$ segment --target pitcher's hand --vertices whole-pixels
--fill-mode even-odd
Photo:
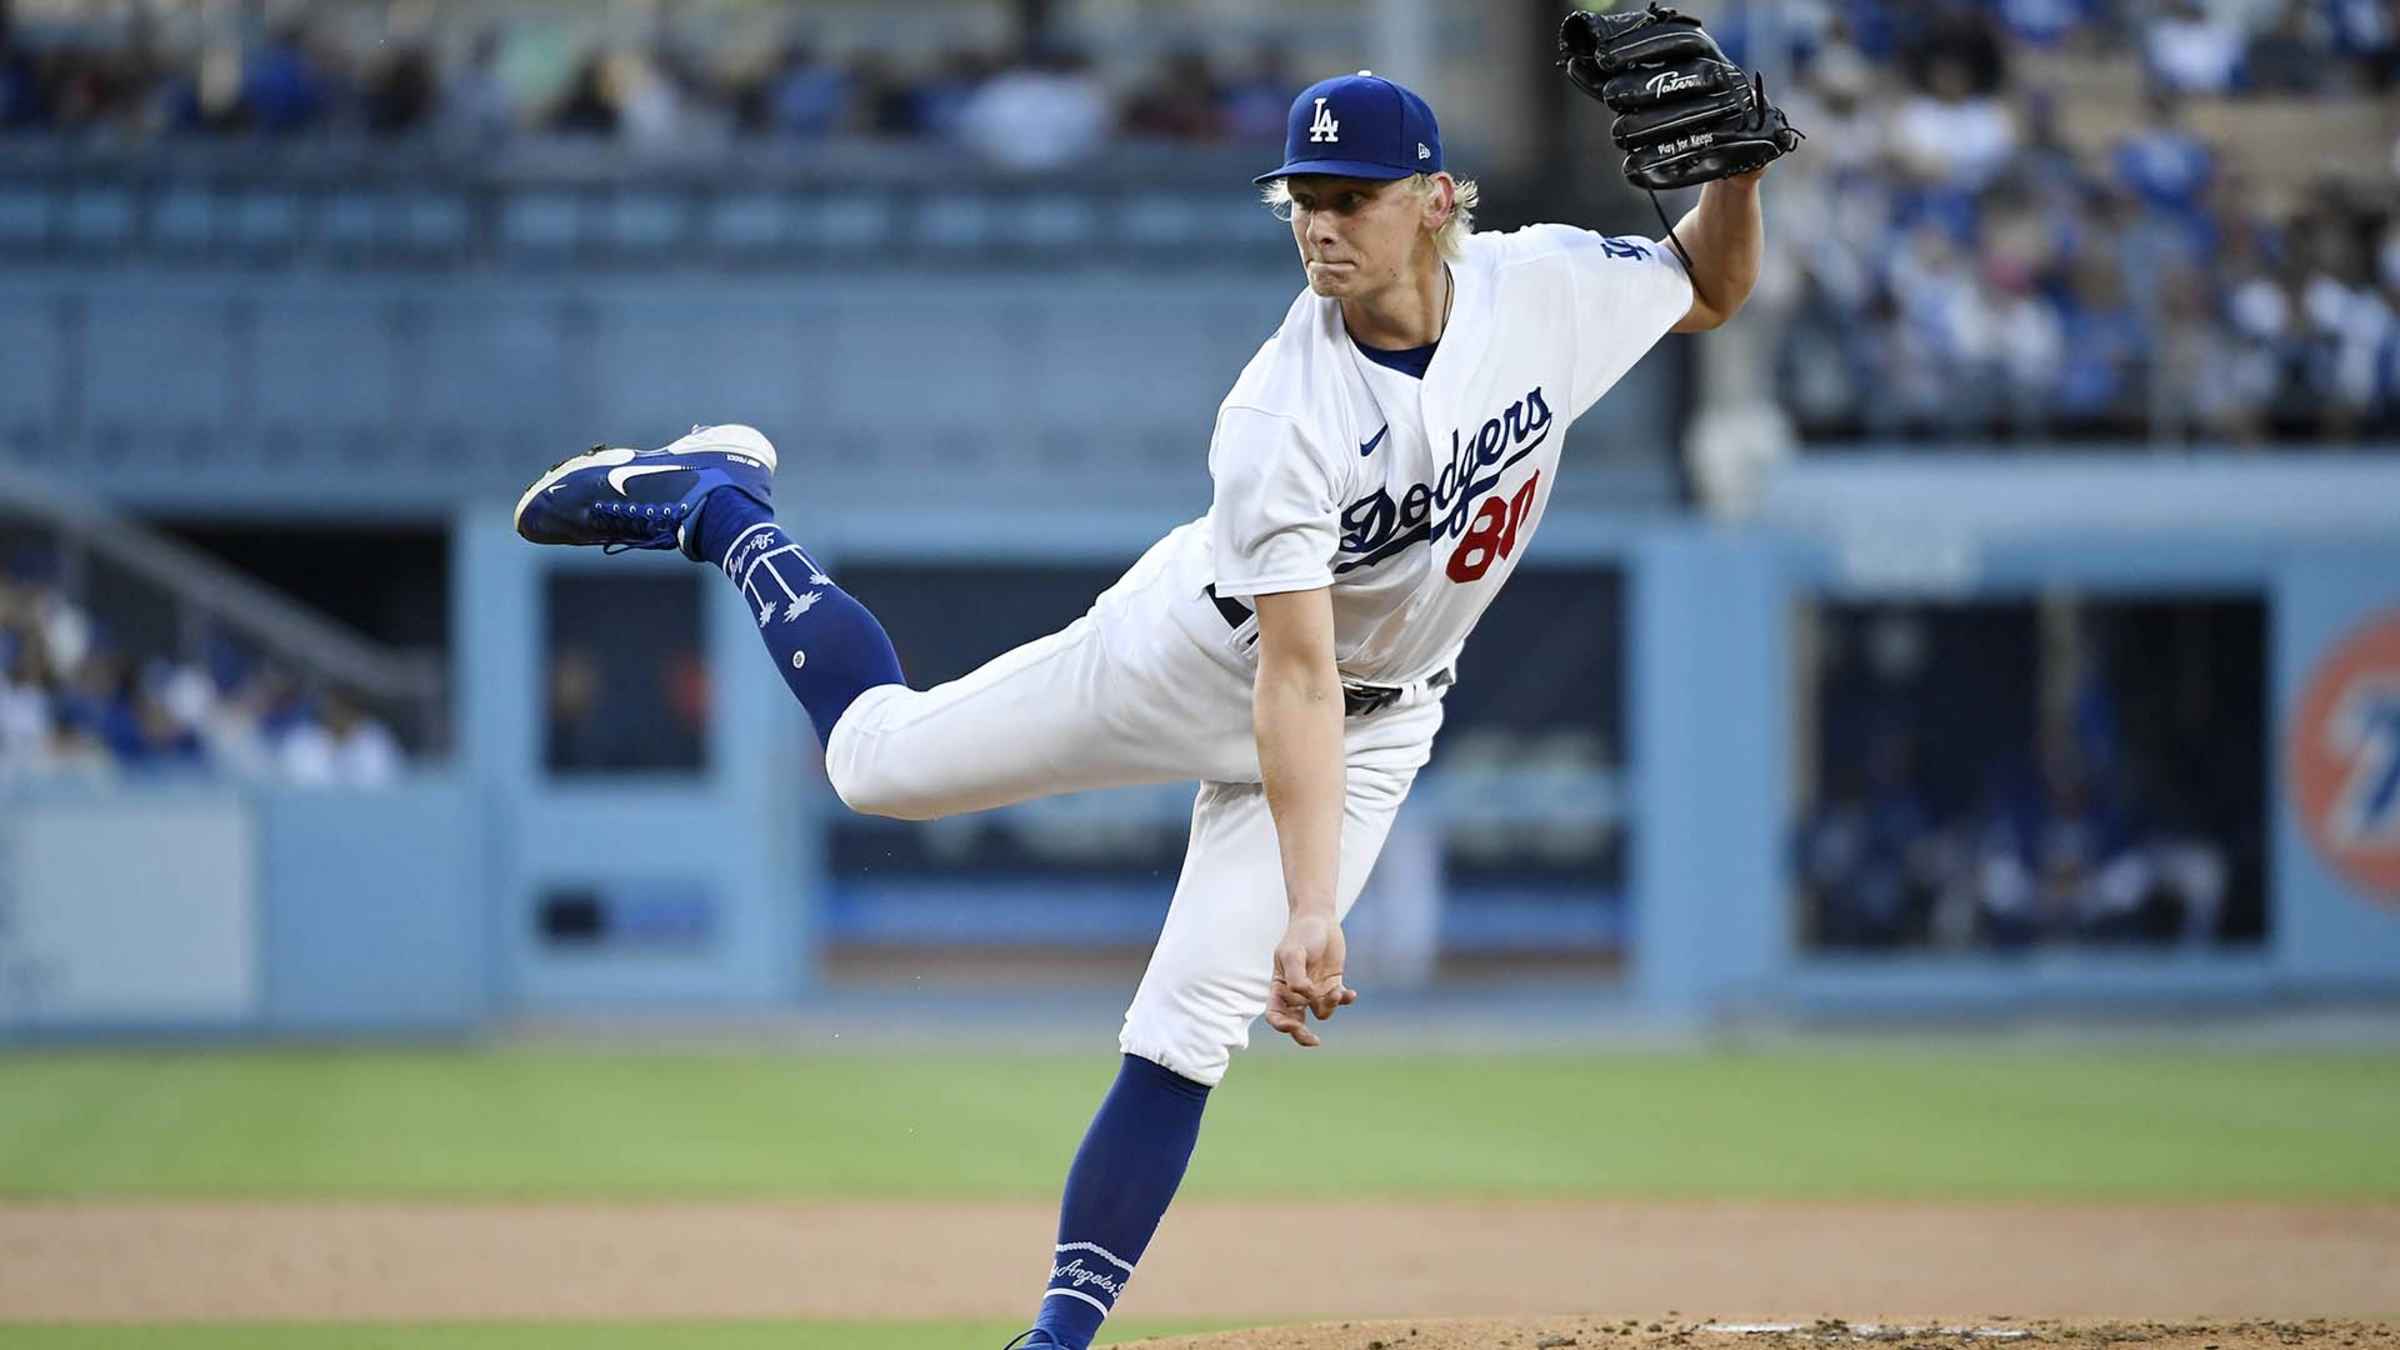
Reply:
[[[1269,1026],[1278,1033],[1289,1035],[1301,1047],[1312,1048],[1322,1044],[1318,1035],[1306,1023],[1311,1011],[1321,1021],[1330,1020],[1336,1010],[1355,1002],[1358,994],[1343,981],[1346,945],[1339,923],[1329,915],[1293,916],[1274,954],[1274,970],[1266,1016]]]

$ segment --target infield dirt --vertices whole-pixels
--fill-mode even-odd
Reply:
[[[2277,1350],[2312,1346],[2327,1350],[2368,1350],[2400,1344],[2400,1329],[2380,1324],[2315,1319],[2303,1322],[2069,1323],[1988,1319],[1980,1323],[1854,1324],[1828,1319],[1777,1330],[1720,1323],[1666,1323],[1586,1318],[1353,1322],[1144,1341],[1145,1350],[1740,1350],[1834,1350],[1870,1346],[1901,1350],[2105,1350],[2138,1344],[2145,1350]]]
[[[2311,1317],[2388,1319],[2400,1311],[2400,1206],[2311,1207],[2257,1204],[2107,1206],[1576,1201],[1555,1203],[1189,1203],[1171,1215],[1122,1305],[1128,1318],[1293,1324],[1351,1315],[1414,1319],[1505,1318],[1504,1322],[1337,1323],[1214,1340],[1222,1350],[1349,1350],[1561,1345],[1690,1350],[1816,1350],[1837,1336],[1734,1337],[1703,1320],[2007,1326],[2038,1318],[2151,1324],[2038,1327],[2040,1343],[2075,1350],[2146,1340],[2161,1350],[2264,1350],[2267,1346],[2400,1350],[2389,1327],[2300,1321]],[[1011,1319],[1029,1312],[1055,1219],[1049,1205],[860,1202],[797,1204],[63,1203],[0,1205],[0,1321],[91,1323]],[[1902,1337],[1909,1345],[1953,1344],[1957,1337]],[[1610,1317],[1540,1320],[1576,1308]]]

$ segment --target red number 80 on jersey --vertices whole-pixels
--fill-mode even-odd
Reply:
[[[1496,496],[1484,499],[1447,565],[1447,575],[1454,582],[1463,584],[1481,580],[1496,561],[1512,556],[1521,526],[1536,500],[1541,475],[1538,471],[1506,502]]]

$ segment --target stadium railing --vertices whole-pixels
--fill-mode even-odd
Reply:
[[[223,632],[290,667],[307,684],[344,689],[401,716],[406,742],[418,747],[438,738],[444,725],[448,665],[440,652],[397,649],[372,640],[226,564],[92,498],[20,471],[0,467],[0,516],[22,521],[51,536],[63,561],[61,571],[71,592],[91,561],[103,562],[164,600],[172,614],[176,643],[193,657],[203,635]]]

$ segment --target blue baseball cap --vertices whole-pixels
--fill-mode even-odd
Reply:
[[[1315,174],[1382,180],[1442,171],[1443,159],[1438,124],[1427,101],[1405,87],[1367,71],[1322,81],[1302,91],[1290,107],[1284,164],[1254,180],[1260,186],[1292,175]]]

